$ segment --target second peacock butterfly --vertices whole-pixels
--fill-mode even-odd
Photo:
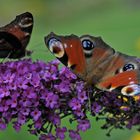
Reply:
[[[29,42],[31,36],[33,25],[33,17],[31,13],[27,12],[26,12],[16,16],[16,17],[12,22],[2,27],[0,27],[0,58],[12,58],[14,59],[24,57],[26,54],[29,55],[31,54],[31,51],[27,51],[26,49],[27,45]]]
[[[79,37],[75,35],[63,36],[57,35],[53,33],[51,33],[45,37],[45,42],[48,48],[55,56],[58,59],[66,66],[70,68],[77,76],[81,78],[85,81],[87,85],[93,85],[97,87],[97,88],[105,91],[109,91],[115,93],[120,93],[127,96],[132,96],[139,95],[140,93],[140,62],[139,62],[137,57],[124,54],[117,51],[116,51],[103,41],[101,37],[96,37],[88,35],[84,35],[80,37]]]

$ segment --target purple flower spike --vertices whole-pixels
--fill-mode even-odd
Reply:
[[[140,96],[135,97],[120,95],[120,93],[112,93],[99,90],[94,87],[89,87],[85,88],[85,83],[73,74],[70,70],[65,67],[59,68],[59,64],[58,60],[47,63],[40,61],[36,61],[34,62],[30,59],[25,59],[23,60],[13,61],[2,63],[0,65],[0,130],[4,130],[10,122],[15,130],[15,131],[19,132],[24,124],[28,123],[28,130],[30,133],[39,137],[39,140],[54,140],[58,139],[62,140],[67,139],[66,134],[69,133],[69,139],[74,140],[81,140],[80,131],[84,132],[91,128],[91,125],[88,117],[91,115],[92,117],[96,117],[96,120],[104,119],[104,124],[101,129],[108,129],[109,133],[106,135],[110,135],[112,128],[120,129],[125,128],[131,129],[135,126],[140,126],[140,113],[139,109],[140,105]],[[63,128],[62,123],[63,118],[68,117],[69,115],[69,122],[71,123],[76,122],[76,130],[71,130],[68,126]]]

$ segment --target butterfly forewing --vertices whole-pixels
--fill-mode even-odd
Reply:
[[[68,36],[58,36],[53,33],[51,33],[51,34],[45,37],[45,42],[48,48],[63,64],[68,67],[76,74],[81,78],[84,79],[86,78],[86,63],[83,51],[81,47],[81,42],[78,38],[78,37],[74,35]],[[77,53],[78,52],[80,53]]]

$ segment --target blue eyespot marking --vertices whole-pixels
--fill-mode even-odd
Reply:
[[[122,88],[121,92],[123,95],[130,96],[135,96],[139,94],[140,94],[140,85],[134,84],[130,85],[129,85]]]
[[[83,48],[86,50],[90,50],[94,48],[95,47],[93,43],[93,42],[87,39],[86,39],[82,41]]]

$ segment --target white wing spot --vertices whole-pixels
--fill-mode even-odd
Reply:
[[[64,44],[64,48],[67,48],[68,47],[67,44]]]
[[[134,83],[136,82],[133,81],[129,82],[129,84],[136,84]]]

